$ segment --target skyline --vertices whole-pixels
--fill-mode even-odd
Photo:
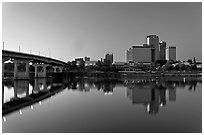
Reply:
[[[127,49],[133,45],[141,45],[145,43],[145,36],[154,34],[159,36],[159,40],[164,40],[167,44],[167,46],[177,46],[177,60],[183,60],[192,59],[194,56],[198,61],[202,61],[202,6],[201,2],[189,3],[136,3],[138,2],[130,3],[81,3],[83,2],[77,3],[70,2],[64,3],[60,2],[54,3],[39,3],[35,2],[29,3],[10,3],[2,2],[2,38],[5,43],[5,49],[16,51],[18,51],[20,46],[22,52],[29,53],[32,49],[32,54],[37,54],[49,56],[50,53],[52,58],[62,58],[62,60],[67,61],[74,60],[75,58],[89,56],[93,60],[98,60],[104,57],[105,52],[112,52],[114,56],[114,61],[125,61],[125,53]]]

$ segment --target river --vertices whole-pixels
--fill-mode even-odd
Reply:
[[[37,79],[28,81],[22,80],[15,81],[13,80],[7,80],[2,84],[3,91],[2,102],[6,104],[17,99],[28,97],[33,94],[37,94],[43,91],[49,91],[54,89],[56,85],[62,86],[62,89],[57,93],[39,101],[37,101],[24,107],[17,109],[2,116],[2,132],[5,133],[67,133],[156,133],[160,132],[165,133],[181,133],[202,132],[202,78],[186,78],[180,77],[146,78],[122,78],[118,79],[104,78],[66,78],[60,81],[53,81],[53,79]]]

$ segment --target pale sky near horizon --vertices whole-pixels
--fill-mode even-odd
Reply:
[[[20,45],[20,50],[23,52],[37,54],[49,56],[50,53],[53,58],[61,58],[65,61],[75,60],[73,58],[90,56],[92,60],[98,60],[104,57],[105,52],[113,52],[114,56],[114,61],[125,61],[125,52],[133,45],[141,45],[145,43],[145,38],[147,35],[154,34],[158,35],[160,39],[166,41],[168,46],[177,46],[177,60],[186,60],[195,57],[198,61],[202,60],[202,2],[172,3],[160,3],[156,2],[152,3],[148,2],[144,3],[138,2],[129,3],[125,2],[121,3],[107,3],[103,2],[93,3],[80,3],[63,2],[47,3],[27,2],[8,3],[2,2],[2,39],[5,43],[5,49],[9,50],[18,51]]]

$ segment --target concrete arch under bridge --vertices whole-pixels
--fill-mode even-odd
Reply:
[[[10,51],[6,50],[2,50],[2,80],[4,79],[5,67],[6,61],[11,61],[9,62],[14,64],[13,65],[14,79],[28,79],[30,78],[29,74],[30,72],[30,68],[31,70],[33,66],[34,68],[35,76],[33,77],[37,78],[46,77],[46,73],[49,72],[63,72],[63,70],[67,63],[62,61],[51,58],[41,56],[30,54],[23,53]]]

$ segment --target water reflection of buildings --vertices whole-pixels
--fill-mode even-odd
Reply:
[[[127,87],[127,96],[131,99],[133,104],[144,104],[146,107],[148,113],[158,113],[160,105],[161,106],[167,105],[166,104],[167,100],[166,91],[165,89],[157,89],[149,86],[147,87],[142,87],[144,88],[138,87]],[[177,94],[171,94],[171,96],[175,96]],[[175,99],[175,97],[171,97],[171,99]]]
[[[160,78],[162,79],[145,79],[147,80],[139,79],[131,79],[127,80],[127,79],[124,81],[126,86],[127,86],[127,97],[131,100],[133,104],[142,104],[146,106],[146,111],[151,114],[154,114],[159,112],[159,108],[165,106],[167,103],[167,101],[172,102],[176,101],[176,88],[182,87],[188,87],[189,90],[193,90],[195,91],[197,84],[198,80],[180,79],[182,78],[172,79],[172,80],[168,78],[169,79]]]
[[[167,102],[172,102],[176,101],[176,88],[184,88],[189,90],[193,92],[196,90],[197,84],[202,82],[202,79],[176,78],[157,78],[151,79],[153,78],[137,79],[109,79],[91,78],[93,79],[87,78],[71,78],[64,81],[60,81],[63,82],[66,87],[71,90],[79,91],[84,92],[88,92],[94,89],[102,92],[106,95],[111,95],[114,91],[115,86],[124,86],[128,88],[126,92],[127,96],[131,100],[133,104],[140,104],[144,105],[148,113],[154,114],[159,112],[160,108],[167,105]],[[2,90],[3,90],[2,94],[3,108],[7,106],[4,104],[10,101],[14,101],[20,99],[28,97],[37,97],[36,95],[46,92],[52,91],[52,87],[57,83],[52,80],[46,79],[35,79],[30,81],[26,80],[7,81],[3,82]],[[14,91],[9,93],[8,91]],[[6,100],[5,98],[6,95]]]
[[[69,89],[85,92],[89,92],[91,88],[92,89],[96,89],[103,92],[106,95],[111,95],[113,92],[113,90],[117,82],[112,80],[100,79],[93,79],[95,80],[89,79],[78,78],[76,79],[76,78],[74,79],[69,82],[68,89]]]

